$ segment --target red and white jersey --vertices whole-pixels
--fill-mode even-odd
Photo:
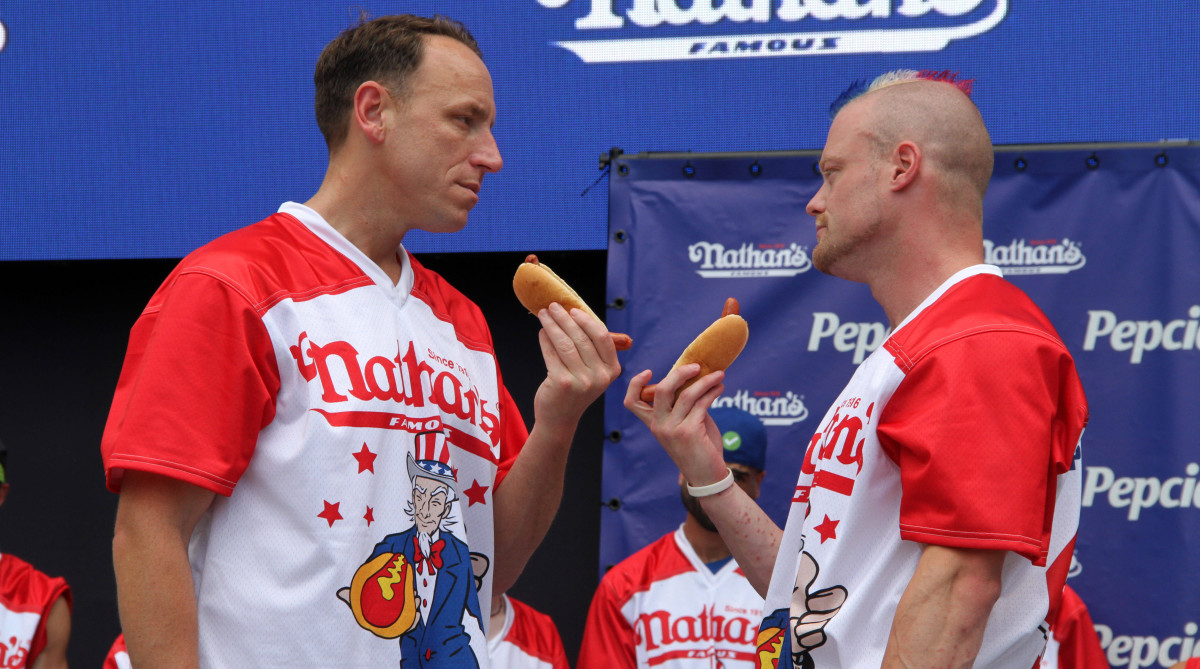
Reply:
[[[32,666],[46,644],[46,620],[53,604],[61,597],[65,597],[69,606],[71,602],[71,593],[64,579],[50,577],[34,568],[27,562],[8,554],[0,554],[0,667],[19,669]]]
[[[881,663],[898,602],[914,572],[924,544],[1009,551],[1003,566],[1001,596],[993,609],[974,667],[1031,669],[1042,652],[1069,565],[1080,511],[1079,441],[1087,419],[1086,400],[1069,352],[1042,312],[996,268],[982,264],[959,271],[928,297],[858,369],[826,414],[808,446],[768,593],[760,646],[768,654],[789,646],[794,666],[865,667]]]
[[[103,664],[102,669],[133,669],[128,655],[122,634],[117,637],[112,646]]]
[[[488,649],[492,669],[570,669],[565,650],[556,626],[550,617],[507,595],[502,595],[505,601],[505,620],[502,628],[496,636],[488,641]]]
[[[1072,588],[1064,586],[1061,603],[1057,614],[1050,627],[1050,635],[1040,664],[1038,669],[1106,669],[1109,665],[1098,634],[1086,606]]]
[[[198,604],[201,666],[394,666],[401,657],[397,640],[378,637],[359,624],[344,591],[384,537],[413,528],[413,461],[436,461],[457,482],[450,512],[440,529],[468,546],[482,586],[456,589],[453,601],[439,602],[440,616],[458,610],[477,662],[487,667],[486,621],[478,621],[479,601],[490,602],[494,545],[492,495],[527,437],[527,429],[502,382],[488,327],[479,308],[401,248],[402,275],[398,284],[309,207],[287,202],[275,216],[217,239],[186,257],[157,291],[135,325],[101,445],[109,487],[118,492],[125,470],[152,472],[185,481],[219,494],[193,533],[189,551]],[[455,578],[438,578],[449,592]]]
[[[680,528],[638,551],[609,570],[602,579],[591,605],[580,652],[578,669],[617,669],[656,667],[666,669],[755,668],[755,638],[763,613],[763,601],[732,559],[715,574],[700,560]]]

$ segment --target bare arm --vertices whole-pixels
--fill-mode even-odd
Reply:
[[[113,543],[113,551],[121,623],[131,661],[136,666],[198,668],[198,642],[196,600],[187,550],[192,532],[202,515],[213,504],[214,493],[181,481],[150,473],[127,471],[123,479]]]
[[[70,615],[70,609],[64,597],[60,596],[52,606],[46,620],[46,643],[33,665],[31,669],[68,669],[66,652],[70,633],[71,620]]]
[[[728,474],[723,458],[720,434],[707,412],[712,403],[723,391],[723,372],[715,372],[702,378],[682,392],[677,400],[673,400],[677,388],[699,372],[699,364],[689,364],[673,370],[656,387],[653,406],[640,399],[642,390],[650,380],[650,371],[645,371],[632,378],[623,405],[646,424],[691,485],[700,486],[718,482]],[[735,485],[717,494],[700,498],[701,505],[712,521],[755,590],[765,597],[783,532],[740,487]]]
[[[547,376],[535,395],[533,429],[507,476],[494,494],[496,558],[493,592],[504,592],[516,581],[528,560],[547,532],[557,512],[561,499],[568,453],[581,415],[621,372],[611,336],[603,323],[576,309],[569,313],[556,303],[538,314],[543,326],[539,341],[547,367]]]
[[[958,549],[927,544],[923,551],[916,570],[900,600],[891,629],[883,663],[883,669],[896,669],[912,667],[971,667],[980,648],[988,619],[1001,590],[1001,571],[1007,552],[995,550]]]

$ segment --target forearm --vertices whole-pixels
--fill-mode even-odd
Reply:
[[[555,426],[535,424],[514,464],[493,496],[495,520],[495,566],[493,580],[493,593],[504,592],[515,583],[534,551],[544,538],[558,510],[562,496],[566,464],[570,446],[574,436],[574,423]]]
[[[963,550],[930,545],[925,547],[916,571],[899,602],[890,633],[883,664],[883,669],[897,669],[915,667],[936,667],[955,668],[972,666],[981,646],[986,625],[992,609],[1000,594],[1001,584],[1000,576],[1005,553],[1001,551]]]
[[[722,492],[700,499],[701,506],[716,526],[722,538],[750,583],[761,596],[766,597],[783,532],[766,514],[759,505],[738,486],[734,485]]]

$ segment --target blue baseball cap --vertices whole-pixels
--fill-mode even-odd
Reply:
[[[733,407],[716,407],[710,409],[709,413],[722,435],[723,453],[725,462],[742,464],[760,471],[765,471],[767,436],[765,426],[759,418],[744,410]]]

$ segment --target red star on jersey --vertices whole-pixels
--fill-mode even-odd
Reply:
[[[368,526],[370,526],[374,519],[373,516],[373,507],[366,507],[366,512],[363,517],[367,522]]]
[[[378,455],[370,451],[364,441],[362,448],[359,452],[351,453],[358,462],[358,473],[365,471],[369,471],[374,474],[373,463]]]
[[[328,521],[329,527],[332,527],[335,521],[343,519],[343,518],[338,509],[340,502],[331,503],[323,500],[324,504],[324,510],[317,516]]]
[[[827,539],[837,539],[836,528],[840,521],[830,519],[828,515],[825,515],[823,522],[813,527],[821,536],[820,543],[824,543]]]
[[[469,507],[477,503],[486,504],[485,496],[488,486],[481,486],[478,481],[474,480],[472,486],[464,491],[469,501]]]

